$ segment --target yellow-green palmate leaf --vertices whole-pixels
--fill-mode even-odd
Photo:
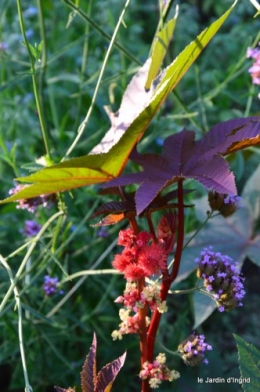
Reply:
[[[0,204],[38,196],[72,189],[98,183],[106,182],[119,176],[124,168],[131,152],[134,147],[143,135],[155,115],[167,97],[185,74],[205,47],[214,36],[232,11],[237,1],[222,16],[207,28],[181,52],[179,56],[159,75],[152,85],[151,89],[152,93],[144,94],[149,67],[145,67],[147,74],[143,75],[145,80],[140,94],[142,97],[142,102],[140,103],[143,108],[139,114],[134,108],[132,117],[128,118],[128,122],[122,128],[122,124],[113,124],[109,131],[113,130],[115,137],[106,147],[106,152],[102,153],[91,154],[81,157],[72,159],[46,168],[30,176],[18,178],[19,181],[31,184],[15,194],[1,201]],[[124,111],[128,109],[122,100],[123,110],[119,109],[119,115],[124,117]],[[132,87],[129,93],[131,99],[131,94],[135,95],[137,92]],[[121,131],[119,141],[117,135],[117,130]],[[98,152],[99,144],[93,152]]]

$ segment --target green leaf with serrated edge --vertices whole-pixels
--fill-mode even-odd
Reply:
[[[167,22],[163,29],[155,36],[154,41],[152,45],[152,55],[151,57],[152,61],[149,70],[146,83],[145,85],[145,89],[150,89],[153,80],[154,80],[158,73],[164,58],[166,54],[167,49],[172,38],[175,27],[178,14],[177,7],[174,18]]]
[[[211,298],[207,295],[197,291],[194,293],[193,300],[194,318],[194,322],[193,329],[197,329],[213,312],[217,307],[216,302]]]
[[[23,182],[30,182],[35,183],[12,196],[0,201],[0,204],[15,201],[26,198],[30,198],[45,194],[63,191],[97,183],[105,182],[119,175],[122,171],[133,148],[142,136],[162,104],[169,94],[188,70],[204,48],[214,36],[232,11],[236,2],[221,17],[202,32],[194,41],[190,43],[163,73],[161,79],[151,100],[148,106],[142,111],[125,132],[121,138],[107,153],[94,155],[89,155],[69,160],[44,169],[30,176],[17,179]]]
[[[235,338],[238,350],[238,356],[240,368],[240,374],[242,381],[242,387],[245,392],[259,392],[260,388],[260,352],[257,348],[243,340],[242,338],[235,334],[233,334],[234,338]]]

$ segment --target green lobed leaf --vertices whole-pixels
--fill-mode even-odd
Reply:
[[[241,195],[242,199],[242,204],[247,206],[250,212],[252,218],[255,223],[258,220],[260,213],[260,164],[257,168],[247,181],[243,189],[243,191]]]
[[[68,190],[88,185],[104,182],[120,175],[132,150],[147,128],[162,104],[169,94],[181,79],[205,47],[214,36],[232,11],[237,1],[216,21],[207,28],[193,41],[187,46],[166,70],[163,71],[159,78],[159,83],[148,105],[137,117],[131,124],[117,143],[107,152],[103,154],[89,155],[69,160],[44,169],[30,176],[18,178],[19,181],[34,183],[12,196],[0,201],[0,204],[15,201],[26,198],[30,198],[45,194]]]
[[[208,295],[203,294],[200,292],[196,291],[193,297],[194,320],[194,322],[193,329],[197,329],[213,312],[217,307],[216,302],[211,299]]]
[[[239,363],[240,367],[240,374],[243,381],[242,387],[245,392],[258,392],[260,389],[260,352],[257,348],[243,340],[242,338],[235,334],[233,334],[234,338],[235,338],[238,350]]]
[[[177,9],[174,18],[167,22],[161,31],[155,36],[154,41],[152,47],[152,55],[151,57],[152,61],[149,70],[146,83],[145,85],[145,89],[150,89],[152,82],[156,77],[158,73],[164,58],[166,54],[167,49],[172,38],[176,23],[178,15],[178,7]]]
[[[177,277],[176,282],[185,279],[190,273],[196,269],[195,258],[199,257],[203,248],[212,245],[214,250],[230,257],[242,264],[245,258],[250,252],[250,247],[257,244],[251,239],[252,235],[252,223],[249,212],[246,208],[240,208],[235,214],[228,218],[217,216],[211,219],[198,233],[185,249],[184,249],[178,277]],[[189,233],[185,238],[184,244],[185,244],[194,233]],[[205,207],[205,211],[210,208]]]

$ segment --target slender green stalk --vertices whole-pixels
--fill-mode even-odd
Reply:
[[[83,49],[82,60],[81,68],[80,73],[81,83],[79,89],[77,107],[77,113],[75,121],[76,127],[79,122],[81,112],[82,102],[82,89],[84,81],[84,77],[86,70],[87,66],[87,62],[89,45],[89,35],[90,25],[88,22],[85,27],[85,36]],[[88,16],[92,15],[91,14],[92,7],[93,3],[93,0],[90,0],[88,6]]]
[[[108,274],[115,275],[122,275],[122,273],[117,270],[113,269],[103,269],[99,270],[83,270],[81,271],[68,276],[60,282],[60,285],[68,281],[70,281],[81,276],[96,275]]]
[[[39,19],[39,24],[41,40],[42,43],[41,60],[40,74],[39,81],[39,96],[41,100],[41,106],[44,114],[44,104],[43,89],[45,74],[46,69],[47,65],[47,43],[45,26],[44,22],[43,9],[43,3],[41,0],[37,0],[38,13]],[[45,119],[45,114],[44,117]]]
[[[198,96],[198,100],[197,98],[199,105],[201,114],[201,118],[203,126],[203,131],[204,133],[209,130],[208,124],[205,107],[204,101],[202,96],[201,83],[200,77],[199,68],[196,64],[195,67],[195,79],[197,88]]]
[[[35,237],[29,248],[13,280],[13,281],[10,286],[1,303],[0,308],[0,315],[3,310],[5,306],[5,305],[13,291],[29,259],[34,249],[41,237],[52,222],[57,218],[63,214],[63,212],[59,212],[55,214],[48,220]]]
[[[25,353],[24,348],[23,334],[22,321],[22,308],[21,304],[20,297],[16,284],[14,280],[12,272],[8,264],[4,258],[0,254],[0,261],[6,270],[9,276],[11,283],[14,287],[13,288],[15,298],[18,311],[18,332],[20,349],[22,364],[25,383],[25,392],[31,392],[33,391],[31,386],[30,386],[28,374],[27,370]]]
[[[101,82],[107,63],[110,54],[114,44],[116,36],[121,25],[126,11],[128,6],[129,5],[131,0],[127,0],[119,18],[110,42],[101,68],[96,86],[94,91],[92,100],[89,109],[85,118],[81,124],[78,129],[78,133],[72,144],[66,153],[64,158],[63,159],[69,155],[73,150],[77,144],[83,133],[86,125],[87,124],[95,104],[98,92]]]
[[[249,115],[253,100],[253,94],[254,96],[255,87],[253,83],[250,87],[246,107],[244,115],[246,117],[250,116]]]
[[[201,225],[194,233],[185,244],[183,248],[184,250],[192,240],[205,225],[210,219],[220,214],[211,215],[213,214],[213,211],[211,211],[208,215],[204,222]]]
[[[198,290],[200,289],[198,287],[194,287],[189,289],[173,290],[168,290],[168,293],[171,294],[182,294],[180,295],[185,294],[191,293]]]
[[[42,135],[46,152],[47,157],[50,162],[51,160],[51,156],[48,137],[46,124],[43,112],[39,94],[36,75],[36,71],[35,60],[25,33],[25,29],[24,24],[22,13],[21,2],[20,0],[17,0],[17,4],[19,20],[21,30],[25,45],[27,49],[29,57],[31,67],[31,71],[33,86],[34,95],[41,128]]]
[[[45,317],[48,318],[52,317],[74,293],[84,282],[88,277],[89,275],[90,274],[82,276],[82,277],[62,299]],[[117,243],[117,239],[115,239],[111,244],[101,255],[97,260],[92,266],[89,270],[94,270],[105,258],[112,250],[116,245]]]
[[[101,29],[99,25],[94,22],[88,15],[69,0],[63,0],[67,5],[76,12],[79,16],[85,20],[95,29],[106,39],[111,42],[112,37],[103,30]],[[120,44],[116,41],[115,40],[114,45],[121,51],[132,61],[133,61],[139,65],[142,65],[142,62],[141,62],[129,52]]]

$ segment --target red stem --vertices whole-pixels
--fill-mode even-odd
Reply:
[[[175,255],[174,265],[171,274],[167,277],[163,278],[160,296],[162,301],[166,300],[168,295],[168,291],[172,283],[176,278],[178,274],[182,253],[183,248],[184,234],[184,215],[183,192],[183,180],[179,180],[178,183],[178,237]],[[160,321],[162,314],[156,310],[153,315],[148,331],[147,336],[147,343],[148,349],[147,360],[152,363],[154,356],[154,352],[155,340]]]
[[[184,238],[184,213],[183,192],[183,180],[179,180],[178,183],[178,234],[178,238],[175,255],[174,263],[172,271],[170,275],[171,283],[175,280],[178,274],[181,259],[182,255]]]
[[[140,338],[140,342],[141,362],[141,367],[146,360],[147,362],[147,344],[146,335],[147,331],[146,322],[147,310],[147,306],[144,306],[144,308],[139,308],[140,326],[140,330],[139,334]],[[138,281],[138,290],[139,294],[144,290],[145,284],[145,278],[140,278]]]

